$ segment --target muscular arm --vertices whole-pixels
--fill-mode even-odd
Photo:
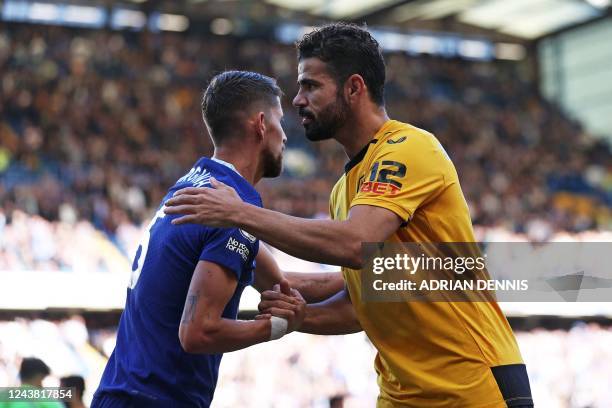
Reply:
[[[288,280],[290,287],[298,290],[307,302],[313,303],[326,299],[342,290],[344,283],[341,273],[337,272],[325,273],[311,273],[283,272],[280,269],[271,252],[267,249],[265,245],[261,244],[256,260],[255,280],[253,286],[260,292],[271,289],[275,284],[279,283],[283,278]]]
[[[236,276],[229,270],[217,264],[205,261],[200,261],[195,269],[187,296],[179,331],[179,338],[184,351],[191,353],[221,353],[241,349],[257,343],[268,341],[270,337],[270,321],[265,319],[253,321],[240,321],[222,318],[222,312],[236,289],[237,283]]]
[[[235,226],[243,229],[280,250],[302,259],[317,262],[338,265],[358,269],[362,267],[361,242],[380,242],[385,240],[398,229],[402,222],[401,218],[393,212],[381,207],[365,205],[357,205],[352,208],[347,219],[343,221],[302,219],[262,208],[243,202],[233,189],[213,179],[212,184],[213,188],[187,188],[178,192],[176,196],[167,201],[165,210],[166,214],[187,214],[182,217],[172,220],[173,224],[194,223],[225,227]]]
[[[306,315],[298,331],[306,333],[324,335],[333,335],[348,334],[358,332],[362,330],[354,311],[346,287],[344,289],[325,301],[319,303],[306,305]],[[290,308],[289,304],[294,301],[289,297],[278,292],[272,291],[267,291],[262,294],[262,300],[259,306],[260,312],[275,314],[278,309],[285,309]]]
[[[343,221],[305,219],[291,216],[247,204],[243,204],[243,216],[235,218],[234,222],[239,224],[244,229],[283,251],[299,258],[311,261],[338,265],[358,269],[362,268],[361,242],[377,242],[384,241],[399,228],[402,221],[395,213],[383,208],[364,205],[353,207],[347,220]]]

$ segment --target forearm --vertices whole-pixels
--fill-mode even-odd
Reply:
[[[234,224],[273,246],[289,254],[299,258],[315,262],[351,267],[356,269],[361,267],[361,241],[359,231],[349,226],[347,222],[342,221],[305,219],[291,216],[243,203],[240,210],[235,217]]]
[[[227,319],[222,318],[214,322],[209,322],[196,329],[195,333],[192,331],[189,336],[180,334],[182,346],[188,353],[203,353],[208,354],[229,352],[245,348],[255,344],[265,342],[270,340],[271,327],[270,319],[247,321]],[[180,330],[182,331],[191,330],[188,325],[182,324]]]
[[[289,282],[291,287],[297,289],[308,303],[313,303],[320,302],[329,298],[339,292],[344,288],[344,281],[340,272],[318,273],[310,273],[284,272],[284,276]]]
[[[346,288],[329,299],[319,303],[306,305],[306,316],[299,330],[300,331],[306,333],[324,335],[335,335],[355,333],[361,331],[362,329],[359,323],[348,295]]]

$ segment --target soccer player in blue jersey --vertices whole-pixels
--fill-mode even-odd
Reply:
[[[251,283],[260,290],[271,289],[274,284],[281,283],[283,292],[301,298],[299,292],[289,287],[269,253],[257,238],[238,228],[214,228],[191,224],[178,227],[170,223],[175,216],[164,214],[164,203],[180,188],[209,186],[213,178],[233,187],[245,202],[258,206],[262,205],[260,197],[254,186],[262,177],[278,177],[282,168],[282,158],[286,137],[281,126],[283,113],[280,103],[281,91],[273,79],[256,73],[240,71],[228,71],[216,76],[205,91],[202,103],[203,116],[215,147],[212,159],[202,158],[170,188],[159,209],[148,226],[146,235],[134,258],[125,309],[120,320],[115,349],[108,362],[92,404],[92,408],[123,407],[208,407],[213,397],[222,353],[278,338],[296,328],[303,318],[303,309],[297,308],[284,319],[270,316],[251,321],[236,320],[240,297],[244,288]],[[306,297],[323,299],[342,288],[342,277],[323,274],[311,275],[287,274],[291,284],[304,292]]]

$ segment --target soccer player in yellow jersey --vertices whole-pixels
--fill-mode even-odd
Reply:
[[[357,26],[339,23],[319,28],[306,35],[297,45],[299,91],[293,102],[302,118],[307,138],[312,141],[333,138],[342,145],[350,159],[331,194],[330,203],[331,220],[301,219],[243,203],[231,188],[214,181],[214,189],[187,189],[166,203],[167,212],[187,214],[176,223],[194,222],[218,226],[237,226],[287,253],[312,261],[341,265],[346,288],[323,302],[307,305],[306,317],[299,331],[317,334],[343,334],[364,330],[378,351],[375,363],[380,389],[378,408],[397,407],[533,407],[527,374],[513,332],[496,302],[363,302],[361,294],[362,242],[471,242],[475,241],[468,209],[454,166],[437,139],[426,131],[388,118],[384,106],[385,65],[378,43],[367,31]],[[261,311],[279,317],[288,317],[303,307],[298,298],[270,291],[262,293]]]

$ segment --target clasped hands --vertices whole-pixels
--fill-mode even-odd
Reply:
[[[287,280],[283,280],[278,284],[274,285],[273,290],[267,290],[261,293],[261,300],[258,307],[260,313],[255,318],[256,320],[269,319],[274,316],[286,319],[288,323],[287,333],[294,331],[299,329],[306,315],[306,302],[300,293],[295,289],[291,288]]]

